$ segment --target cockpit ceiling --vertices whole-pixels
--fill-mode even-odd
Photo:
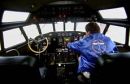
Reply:
[[[95,10],[99,9],[103,9],[107,8],[116,7],[122,4],[122,2],[126,2],[123,0],[124,1],[120,0],[4,0],[0,2],[0,3],[1,8],[8,10],[24,11],[27,11],[32,12],[37,11],[37,10],[45,5],[50,4],[57,4],[57,5],[61,3],[62,5],[63,3],[64,2],[70,4],[75,4],[80,3],[78,4],[83,4],[90,7],[91,8]]]
[[[128,0],[4,0],[0,2],[0,17],[2,20],[3,11],[7,10],[24,12],[28,12],[30,13],[29,20],[28,18],[27,22],[36,22],[35,19],[40,22],[48,22],[61,21],[65,20],[64,21],[68,20],[73,21],[77,20],[80,21],[87,21],[92,18],[90,17],[96,16],[96,18],[98,21],[102,21],[103,20],[98,11],[104,9],[108,9],[120,7],[124,7],[128,18],[127,17],[127,21],[124,22],[129,24],[129,17],[130,13],[129,9],[128,5],[129,6]],[[123,22],[125,21],[120,20],[122,21],[121,22],[125,23]],[[70,6],[72,7],[67,7]],[[113,21],[116,22],[118,21]],[[65,12],[64,10],[65,8]],[[118,24],[120,24],[119,22]],[[79,7],[80,6],[82,7]]]
[[[86,0],[86,4],[90,7],[95,10],[103,9],[107,9],[115,7],[121,6],[121,4],[123,4],[121,0]]]

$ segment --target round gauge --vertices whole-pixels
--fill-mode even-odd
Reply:
[[[56,34],[59,36],[61,36],[61,33]]]
[[[52,36],[52,34],[49,34],[49,36]]]
[[[72,36],[72,33],[68,33],[69,36]]]
[[[62,33],[62,36],[65,36],[65,33]]]

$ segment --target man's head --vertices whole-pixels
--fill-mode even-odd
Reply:
[[[100,33],[100,29],[99,25],[95,22],[91,22],[87,24],[85,28],[87,34]]]

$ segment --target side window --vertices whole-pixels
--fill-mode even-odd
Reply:
[[[127,19],[127,15],[124,7],[117,7],[119,8],[115,8],[109,9],[99,10],[100,15],[101,13],[102,18],[107,19]]]
[[[110,26],[106,34],[106,36],[110,37],[113,41],[123,44],[125,44],[125,38],[126,28],[118,26],[110,25]]]
[[[25,26],[23,28],[28,38],[34,38],[39,35],[38,30],[36,25],[32,24],[33,25]]]
[[[17,29],[6,30],[8,31],[3,31],[4,43],[4,48],[8,48],[21,43],[26,41],[25,40],[25,39],[19,28],[15,28]]]
[[[130,29],[129,31],[129,47],[130,45]]]
[[[28,12],[23,12],[15,11],[11,11],[5,10],[3,14],[2,21],[3,22],[13,22],[22,21],[26,21],[30,13]]]

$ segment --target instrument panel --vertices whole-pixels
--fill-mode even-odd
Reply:
[[[83,36],[86,34],[84,32],[72,31],[73,32],[69,31],[67,32],[52,32],[45,34],[44,33],[44,37],[47,37],[48,39],[49,44],[48,42],[48,44],[47,53],[49,57],[47,58],[51,59],[50,64],[54,63],[59,64],[71,64],[77,60],[76,56],[77,54],[69,49],[67,48],[67,44],[68,42],[72,42],[80,39],[84,37]]]
[[[80,39],[84,37],[83,36],[86,34],[83,32],[73,31],[70,31],[66,32],[51,32],[44,35],[44,37],[47,37],[49,41],[49,45],[50,44],[54,42],[57,42],[59,46],[60,45],[62,46],[60,47],[67,46],[65,45],[69,42],[72,42]]]
[[[83,18],[85,20],[86,18],[87,20],[89,16],[90,18],[90,16],[93,11],[92,11],[87,7],[84,6],[80,4],[77,4],[73,5],[49,5],[41,7],[38,11],[34,12],[33,11],[33,16],[36,16],[39,21],[46,21],[44,22],[49,21],[51,21],[56,20],[54,21],[59,21],[67,19],[68,20],[72,20],[72,18]],[[85,12],[88,11],[90,12]]]
[[[78,58],[79,54],[76,53],[67,48],[68,41],[69,42],[71,42],[76,41],[84,37],[85,33],[84,32],[72,31],[68,31],[66,32],[52,32],[41,35],[39,35],[39,38],[47,38],[48,40],[47,42],[48,46],[46,50],[45,51],[45,52],[40,53],[40,57],[39,64],[40,67],[45,66],[48,68],[49,71],[50,69],[53,74],[52,69],[53,67],[53,71],[56,71],[56,73],[57,74],[53,75],[59,78],[63,78],[64,81],[65,72],[66,74],[67,72],[68,76],[73,76],[77,71],[76,72],[77,68]],[[36,40],[35,38],[34,42],[39,44],[40,48],[41,47],[40,42],[44,41],[41,39],[37,41]]]

